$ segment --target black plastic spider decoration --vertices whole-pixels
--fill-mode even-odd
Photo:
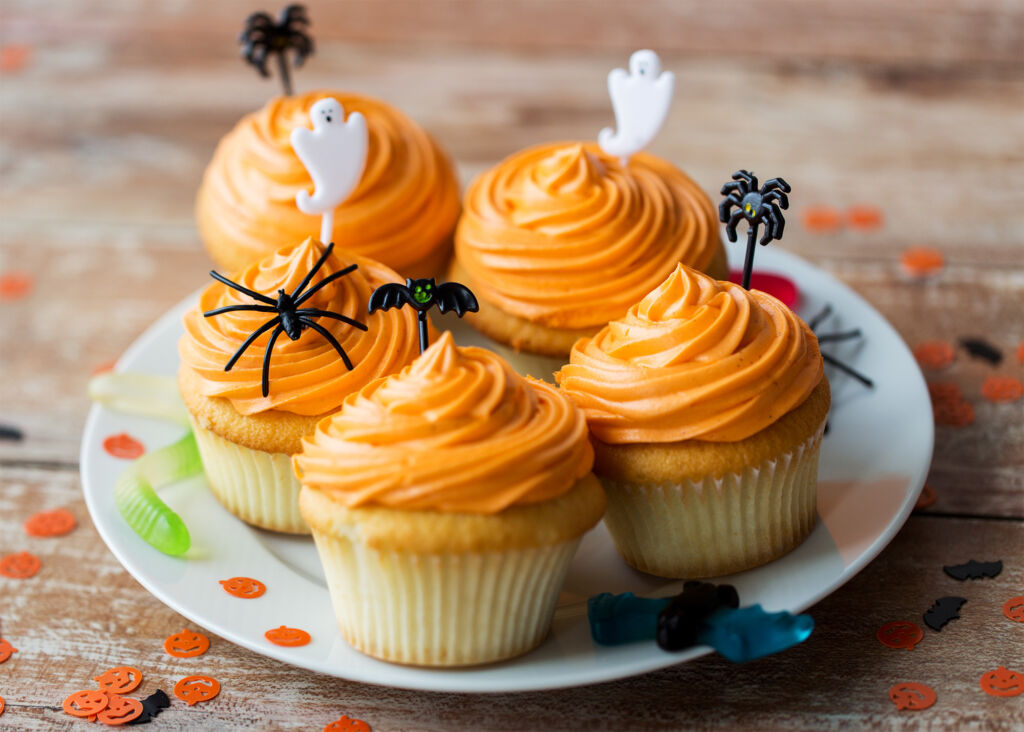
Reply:
[[[243,45],[242,54],[247,62],[256,68],[263,77],[268,79],[270,75],[266,67],[268,54],[276,54],[280,76],[285,94],[289,96],[293,93],[287,59],[287,52],[291,49],[296,69],[302,65],[306,58],[314,52],[314,43],[306,31],[310,23],[304,5],[290,4],[282,9],[276,22],[265,12],[257,12],[250,15],[246,20],[244,29],[239,38],[239,42]]]
[[[831,306],[827,304],[822,310],[807,323],[811,330],[815,332],[819,345],[829,343],[840,342],[862,337],[860,328],[847,331],[823,334],[818,334],[816,330],[832,312]],[[852,377],[868,388],[874,388],[874,383],[870,378],[843,363],[830,354],[821,351],[821,356],[825,362]],[[825,432],[829,432],[829,426],[827,422]]]
[[[726,224],[726,232],[730,242],[737,242],[736,226],[741,219],[747,219],[748,225],[747,246],[743,274],[742,286],[749,291],[758,228],[763,221],[766,229],[759,243],[763,246],[774,240],[780,240],[784,234],[785,220],[780,209],[787,209],[789,204],[788,193],[792,191],[790,186],[783,178],[771,178],[758,190],[758,177],[745,170],[739,170],[731,176],[733,180],[723,185],[720,193],[726,196],[719,205],[720,221]]]
[[[320,316],[339,320],[362,331],[369,330],[365,324],[340,314],[315,308],[301,308],[300,306],[326,285],[357,269],[359,265],[353,264],[324,278],[308,290],[303,292],[313,277],[333,251],[333,243],[328,245],[319,259],[291,294],[280,289],[276,300],[249,289],[230,280],[215,271],[209,272],[212,277],[227,286],[251,297],[262,304],[231,305],[204,312],[204,317],[209,317],[232,311],[245,311],[271,313],[278,314],[248,336],[224,367],[224,371],[229,371],[248,348],[260,335],[273,328],[265,350],[262,371],[262,396],[267,397],[269,393],[269,367],[274,344],[281,333],[285,333],[292,341],[298,340],[304,329],[311,328],[322,335],[338,353],[347,368],[351,370],[353,366],[346,352],[331,333],[312,319]]]

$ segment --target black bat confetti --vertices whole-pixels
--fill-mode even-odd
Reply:
[[[1000,574],[1004,565],[1001,560],[989,562],[980,562],[973,559],[963,564],[943,567],[944,572],[949,576],[959,581],[963,581],[971,579],[994,578]]]
[[[371,295],[369,302],[369,313],[409,305],[418,311],[420,352],[426,351],[428,345],[427,312],[436,305],[442,314],[452,309],[459,318],[467,312],[477,312],[479,308],[478,302],[472,292],[465,285],[455,282],[436,284],[433,278],[427,279],[407,279],[406,284],[390,283],[378,287]]]
[[[966,350],[971,357],[984,360],[994,366],[998,366],[1001,362],[1003,358],[1003,354],[998,348],[981,338],[961,338],[959,342],[962,347]]]
[[[21,441],[24,437],[23,432],[17,427],[9,425],[0,424],[0,440]]]
[[[167,695],[163,690],[158,690],[141,701],[143,709],[141,715],[126,723],[132,725],[147,723],[160,714],[161,710],[170,706],[170,701]]]
[[[940,631],[949,621],[960,618],[959,611],[963,604],[967,602],[966,598],[952,596],[940,598],[935,601],[932,607],[924,614],[923,618],[926,625],[933,630]]]

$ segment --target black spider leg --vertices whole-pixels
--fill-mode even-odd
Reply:
[[[817,336],[818,343],[838,342],[860,337],[863,335],[860,329],[855,329],[850,331],[818,335]]]
[[[775,191],[780,191],[784,193],[788,193],[792,190],[790,185],[783,179],[778,177],[767,180],[761,190],[762,195]],[[788,198],[786,204],[782,208],[788,208]]]
[[[273,313],[277,312],[277,308],[266,305],[243,305],[236,305],[226,306],[212,310],[203,313],[204,317],[209,317],[227,312],[242,311],[260,312]]]
[[[229,287],[250,296],[258,301],[274,307],[276,313],[276,301],[264,295],[249,289],[224,277],[215,271],[211,270],[210,276]]]
[[[777,207],[768,203],[763,203],[761,209],[761,217],[766,223],[765,233],[759,242],[762,246],[766,245],[771,241],[781,239],[784,231],[785,220],[781,213]]]
[[[733,211],[732,215],[730,216],[726,225],[726,230],[727,236],[730,242],[735,242],[737,240],[736,226],[742,218],[747,218],[742,206]]]
[[[720,194],[725,195],[728,193],[738,193],[738,198],[734,200],[739,203],[740,199],[749,192],[746,181],[739,181],[735,180],[725,183],[722,187]]]
[[[261,382],[262,390],[262,395],[265,399],[269,394],[269,370],[273,347],[277,339],[284,330],[284,326],[279,324],[274,330],[271,335],[266,348],[262,368],[262,378]]]
[[[323,336],[339,354],[348,370],[352,370],[353,366],[347,354],[342,347],[330,332],[314,321],[301,315],[298,319],[303,324],[315,330]]]
[[[829,354],[822,352],[821,354],[824,361],[847,374],[856,379],[869,388],[874,388],[874,384],[871,379],[839,361],[834,357]]]
[[[279,316],[270,320],[247,337],[224,367],[224,371],[229,371],[249,346],[262,334],[276,325],[280,325],[281,317]]]
[[[751,172],[744,170],[739,170],[732,175],[733,180],[742,180],[746,182],[748,187],[748,192],[758,190],[758,177]]]
[[[324,286],[354,271],[358,268],[358,264],[353,264],[324,278],[306,292],[300,297],[294,301],[295,307],[298,307]]]
[[[733,205],[742,209],[742,196],[741,192],[733,191],[719,203],[719,220],[723,223],[729,222],[730,217],[730,211]],[[723,187],[723,194],[726,188],[729,184]]]
[[[762,201],[768,203],[777,202],[780,208],[784,210],[789,208],[789,201],[787,193],[780,189],[771,189],[762,194]],[[767,188],[768,184],[764,187]]]
[[[292,292],[290,296],[293,300],[299,296],[325,262],[330,255],[334,246],[333,241],[326,246],[324,251],[309,271]]]
[[[368,326],[358,321],[343,315],[329,311],[313,308],[305,308],[294,311],[297,316],[327,317],[335,319],[343,322],[362,331],[368,331]]]
[[[832,313],[831,304],[826,304],[822,310],[815,316],[811,320],[808,324],[809,328],[813,331]]]

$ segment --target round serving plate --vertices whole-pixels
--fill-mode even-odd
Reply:
[[[371,659],[350,648],[339,634],[315,548],[310,538],[285,536],[249,527],[222,508],[199,477],[161,489],[161,495],[188,524],[193,546],[183,558],[164,555],[140,539],[121,518],[113,503],[113,481],[130,463],[110,456],[101,448],[105,437],[126,431],[153,451],[180,438],[183,428],[166,422],[118,413],[94,405],[87,420],[81,447],[81,474],[86,503],[98,531],[117,559],[154,596],[198,625],[231,642],[295,666],[356,681],[413,689],[468,692],[503,692],[548,689],[600,682],[635,675],[687,661],[710,652],[706,646],[672,654],[660,650],[653,641],[610,647],[597,646],[590,638],[585,599],[602,591],[664,597],[678,592],[682,584],[633,571],[619,558],[603,523],[586,535],[571,566],[548,639],[537,650],[516,659],[479,668],[431,669],[395,665]],[[863,339],[824,345],[823,349],[875,380],[871,390],[843,373],[827,368],[834,396],[829,431],[823,441],[819,470],[818,521],[808,539],[791,553],[765,566],[715,580],[734,584],[744,605],[759,603],[768,611],[801,612],[846,583],[889,543],[909,515],[923,485],[933,446],[932,412],[924,380],[908,348],[885,319],[848,287],[801,259],[775,247],[757,251],[757,271],[780,273],[795,281],[801,294],[796,309],[807,320],[828,304],[834,313],[818,327],[820,333],[859,328]],[[178,367],[177,341],[182,332],[181,315],[197,301],[193,294],[159,319],[121,357],[116,370],[174,376]],[[218,582],[236,576],[254,577],[268,586],[265,595],[243,601],[224,592]],[[263,633],[282,624],[309,631],[313,642],[301,647],[278,647],[266,640]],[[496,347],[464,322],[446,320],[459,343]],[[540,362],[513,358],[514,366],[537,374]]]

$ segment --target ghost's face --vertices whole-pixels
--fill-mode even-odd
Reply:
[[[340,103],[336,100],[332,98],[325,98],[316,102],[311,109],[310,116],[316,129],[332,124],[343,122],[342,109]]]
[[[647,50],[640,50],[632,54],[630,58],[630,74],[635,77],[638,76],[655,80],[661,72],[660,62],[658,57],[653,51]]]

